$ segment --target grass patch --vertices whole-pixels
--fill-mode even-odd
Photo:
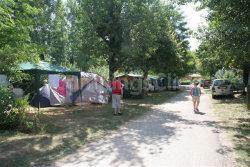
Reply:
[[[214,112],[219,117],[222,122],[222,128],[226,130],[232,138],[235,147],[233,148],[237,155],[237,159],[236,160],[240,167],[241,166],[248,166],[250,163],[250,113],[247,109],[246,102],[246,97],[238,94],[236,94],[234,98],[227,98],[223,97],[215,99],[212,100]]]
[[[152,93],[143,99],[127,99],[123,101],[123,116],[113,116],[111,105],[95,105],[85,104],[81,106],[65,107],[42,109],[42,114],[39,114],[39,121],[42,125],[43,129],[39,134],[24,134],[19,132],[5,131],[0,132],[0,156],[1,166],[37,166],[48,165],[53,161],[66,155],[74,152],[86,143],[100,138],[118,128],[125,123],[142,115],[148,111],[150,111],[152,106],[164,103],[168,99],[174,96],[180,92],[177,92],[162,91],[164,92]],[[33,112],[29,114],[32,116]]]

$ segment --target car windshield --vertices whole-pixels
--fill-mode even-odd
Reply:
[[[214,82],[214,86],[228,85],[230,85],[230,81],[226,80],[215,80]]]

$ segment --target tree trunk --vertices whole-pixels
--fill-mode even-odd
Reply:
[[[113,81],[114,77],[114,72],[115,72],[113,68],[109,66],[109,81]]]
[[[145,86],[144,83],[146,83],[146,80],[148,76],[148,70],[144,70],[143,72],[143,76],[142,80],[143,78],[142,89],[142,95],[143,97],[148,94],[147,93],[147,92],[144,87]]]
[[[247,92],[248,95],[247,96],[247,107],[249,111],[250,109],[250,84],[248,84],[247,89],[248,94]],[[249,77],[250,77],[250,76],[249,75]]]
[[[110,54],[112,55],[109,56],[108,66],[109,64],[109,81],[113,81],[114,77],[115,69],[115,53],[114,52]]]
[[[247,89],[247,107],[249,111],[250,109],[250,69],[246,69],[247,73],[246,71],[247,75],[246,77]]]
[[[146,80],[148,76],[148,70],[145,70],[143,74],[143,80]]]
[[[243,84],[244,86],[243,93],[241,94],[246,95],[245,87],[249,86],[248,85],[248,80],[249,70],[246,68],[244,68],[243,71]]]

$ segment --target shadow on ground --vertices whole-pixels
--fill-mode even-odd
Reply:
[[[177,133],[178,129],[174,126],[169,126],[171,125],[180,124],[186,127],[190,127],[190,125],[194,125],[208,127],[213,127],[218,128],[218,123],[214,121],[198,121],[185,119],[177,113],[181,111],[174,111],[168,112],[164,109],[155,109],[153,110],[143,117],[143,119],[139,119],[131,121],[126,127],[125,129],[122,129],[112,136],[107,138],[103,138],[102,140],[96,143],[89,144],[87,148],[76,153],[72,155],[74,156],[67,157],[59,163],[66,164],[81,165],[86,162],[90,166],[98,166],[100,161],[102,162],[110,158],[111,154],[113,155],[114,159],[106,165],[111,166],[118,166],[121,164],[126,164],[125,166],[145,166],[148,164],[144,164],[145,160],[137,154],[141,148],[145,154],[159,154],[163,151],[162,144],[171,143],[170,139],[174,137],[178,141]],[[187,96],[181,96],[168,102],[174,104],[179,102],[188,100]],[[60,164],[53,164],[53,166],[60,166]],[[218,133],[216,130],[214,133]],[[149,146],[154,146],[153,148]]]
[[[215,112],[221,120],[223,120],[220,127],[221,128],[226,131],[231,135],[233,139],[234,147],[232,151],[237,153],[238,154],[238,158],[236,160],[240,165],[244,166],[244,165],[248,166],[250,163],[250,114],[248,110],[247,112],[246,105],[246,96],[245,96],[241,94],[235,94],[234,98],[229,98],[221,97],[216,99],[212,101]]]
[[[214,102],[217,103],[233,104],[239,104],[246,103],[246,96],[241,94],[236,94],[232,97],[224,96],[217,96],[214,98]]]
[[[161,143],[169,143],[171,138],[175,136],[178,130],[173,126],[166,126],[166,123],[193,125],[212,127],[216,129],[223,129],[229,127],[224,127],[213,121],[197,121],[185,119],[177,114],[181,111],[164,112],[163,110],[154,108],[154,106],[162,104],[172,97],[175,97],[178,92],[162,92],[150,94],[146,99],[129,99],[125,100],[123,109],[124,113],[122,116],[113,116],[110,105],[88,105],[60,108],[55,108],[42,111],[44,113],[40,119],[45,124],[43,133],[34,135],[20,134],[13,132],[4,132],[0,134],[0,156],[1,166],[46,166],[55,165],[53,162],[72,153],[76,153],[74,157],[66,160],[65,164],[71,162],[75,164],[81,163],[80,159],[84,153],[82,152],[77,153],[77,150],[88,142],[88,149],[92,151],[94,155],[89,155],[88,162],[91,166],[95,166],[101,160],[105,159],[111,152],[115,154],[112,164],[117,166],[122,162],[130,162],[129,166],[145,166],[143,159],[139,155],[135,155],[136,149],[143,149],[147,154],[156,154],[162,151]],[[187,95],[172,99],[167,102],[174,104],[183,101],[188,101]],[[110,131],[118,129],[117,133],[122,133],[122,135],[114,135],[111,141],[105,141],[106,135],[113,135]],[[131,121],[126,130],[119,129],[121,125],[129,121]],[[226,151],[232,151],[225,149],[217,151],[223,155]],[[157,150],[150,148],[149,145],[153,145],[157,146]],[[134,119],[142,115],[145,119]],[[138,148],[138,142],[145,147]],[[94,140],[99,140],[103,142],[90,142]],[[116,150],[109,150],[112,148],[116,148]],[[215,129],[214,133],[219,133]],[[108,146],[103,149],[103,145]],[[143,116],[146,111],[148,114]],[[133,126],[135,124],[139,126]]]
[[[124,101],[124,113],[122,117],[113,116],[110,105],[87,105],[69,107],[51,108],[42,110],[43,113],[39,119],[44,127],[42,133],[36,134],[24,134],[16,132],[0,132],[0,156],[1,166],[33,166],[48,165],[53,161],[74,152],[83,145],[93,140],[98,140],[106,134],[115,129],[118,129],[121,125],[130,120],[143,115],[145,112],[150,111],[153,105],[162,104],[168,99],[174,96],[180,92],[160,92],[158,93],[153,93],[144,99],[129,99]]]

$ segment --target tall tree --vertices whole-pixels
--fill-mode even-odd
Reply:
[[[70,40],[69,53],[72,60],[82,65],[79,65],[87,69],[89,64],[95,64],[98,62],[106,64],[107,62],[109,69],[109,78],[112,79],[115,71],[119,70],[123,70],[128,72],[132,70],[142,70],[145,78],[146,78],[149,71],[155,69],[157,66],[156,62],[168,62],[169,57],[178,65],[182,61],[184,54],[185,56],[184,50],[189,48],[183,47],[184,31],[175,30],[174,21],[170,21],[174,14],[175,9],[161,3],[159,0],[146,0],[138,1],[118,0],[98,1],[94,0],[78,1],[80,0],[73,1],[73,0],[68,3],[70,10],[68,19],[70,23]],[[168,53],[164,54],[156,54],[160,45],[162,45]],[[174,66],[172,62],[168,64]],[[162,70],[167,65],[162,66]],[[183,35],[182,38],[177,35]],[[177,67],[183,69],[183,66]],[[164,41],[164,46],[161,42]],[[171,68],[170,65],[166,68]]]
[[[221,1],[213,0],[207,0],[202,2],[203,7],[207,7],[211,10],[210,15],[208,19],[209,23],[209,27],[203,34],[202,43],[200,48],[198,52],[199,56],[204,65],[210,62],[213,66],[229,68],[240,68],[244,70],[248,70],[243,67],[248,67],[250,63],[249,48],[249,41],[250,37],[249,26],[250,25],[249,14],[250,2],[245,0],[234,1],[232,0],[219,0]]]
[[[132,70],[139,70],[143,72],[144,78],[147,78],[148,73],[152,66],[152,61],[154,53],[158,47],[157,39],[158,23],[157,12],[160,8],[160,4],[157,0],[155,1],[149,1],[151,2],[146,1],[130,2],[124,7],[124,11],[129,12],[124,16],[124,20],[127,20],[128,27],[124,28],[126,32],[126,36],[124,36],[123,46],[123,50],[129,53],[127,57],[124,61],[125,68]],[[127,46],[129,46],[129,50],[124,48]]]
[[[94,27],[91,22],[87,13],[77,1],[78,0],[72,0],[68,2],[67,6],[68,10],[67,17],[67,21],[69,24],[69,35],[68,48],[67,53],[71,64],[74,64],[82,70],[88,70],[90,67],[95,66],[99,66],[105,63],[105,58],[107,58],[109,53],[110,53],[107,45],[101,39],[96,32]]]
[[[35,26],[34,24],[34,30],[32,34],[32,42],[38,45],[40,49],[39,51],[40,55],[43,55],[46,60],[50,60],[51,58],[52,37],[52,28],[53,22],[52,22],[54,14],[56,2],[55,0],[36,0],[38,1],[32,3],[35,7],[40,9],[40,12],[36,15],[34,17]]]
[[[121,17],[122,7],[124,3],[122,0],[87,0],[85,1],[81,1],[79,2],[80,4],[87,13],[95,31],[97,34],[105,43],[108,47],[110,52],[107,56],[107,60],[109,68],[109,79],[112,80],[114,76],[114,72],[118,69],[121,56],[122,33],[122,24]]]
[[[67,27],[66,23],[65,12],[65,8],[62,0],[57,0],[55,7],[54,19],[53,20],[51,40],[51,55],[52,61],[56,64],[65,64],[67,61],[66,49],[67,35],[67,31],[66,27]]]
[[[159,1],[155,1],[154,5],[148,5],[148,12],[143,13],[149,13],[148,17],[144,16],[143,15],[141,33],[139,30],[138,36],[140,37],[138,41],[134,40],[139,46],[135,48],[140,49],[139,53],[135,54],[137,58],[137,61],[134,61],[135,63],[134,67],[140,67],[144,74],[144,78],[146,78],[149,71],[164,73],[174,73],[179,76],[189,72],[188,65],[187,66],[189,60],[187,51],[189,48],[187,40],[188,36],[188,29],[185,28],[185,23],[179,12],[171,5],[162,5]]]
[[[16,65],[22,61],[36,59],[37,52],[36,45],[32,43],[30,35],[33,31],[34,27],[34,21],[33,17],[40,11],[36,8],[32,6],[32,1],[25,0],[21,1],[7,0],[2,0],[0,3],[0,61],[0,72],[11,72]]]
[[[66,65],[67,60],[68,58],[66,50],[67,42],[68,42],[67,29],[66,15],[65,10],[65,6],[62,0],[39,0],[34,3],[34,4],[37,8],[41,9],[41,12],[37,15],[35,17],[35,27],[34,31],[32,35],[32,42],[33,42],[40,46],[40,54],[44,56],[46,60],[51,61],[56,64],[62,64]]]

